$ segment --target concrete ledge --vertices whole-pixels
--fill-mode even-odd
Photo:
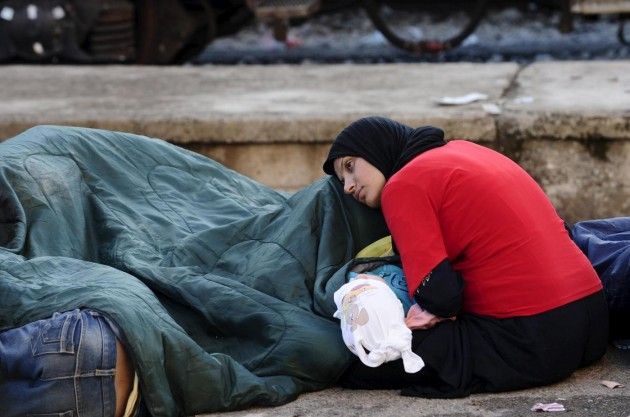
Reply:
[[[333,137],[349,122],[366,115],[382,114],[412,125],[431,124],[442,127],[450,138],[468,138],[498,149],[523,165],[545,188],[563,216],[570,220],[630,214],[630,61],[562,62],[538,63],[522,67],[512,63],[490,64],[428,64],[174,67],[90,66],[6,66],[0,68],[0,138],[7,138],[37,124],[65,124],[125,131],[161,138],[205,154],[272,187],[295,190],[322,176],[320,164]],[[459,96],[478,91],[489,96],[486,101],[451,107],[439,106],[435,101],[442,96]],[[483,103],[494,103],[500,114],[489,114],[482,108]]]
[[[568,62],[538,63],[524,68],[518,75],[512,89],[503,97],[504,105],[504,112],[498,120],[500,130],[504,135],[514,138],[537,138],[594,140],[599,138],[629,140],[630,136],[630,61],[585,62]],[[522,102],[524,97],[532,97],[532,102]]]
[[[469,91],[473,79],[475,90],[484,92],[492,99],[501,97],[519,67],[513,63],[488,66],[470,64],[422,65],[401,64],[397,65],[384,65],[201,67],[68,67],[7,66],[0,69],[0,87],[4,97],[0,104],[0,137],[12,136],[26,127],[42,123],[69,124],[130,131],[165,138],[177,143],[261,143],[329,141],[345,125],[356,118],[368,114],[383,114],[414,124],[439,124],[456,136],[493,138],[496,134],[493,119],[478,106],[442,108],[435,105],[433,100],[445,95],[460,95]]]

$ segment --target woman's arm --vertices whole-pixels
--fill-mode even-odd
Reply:
[[[463,279],[449,261],[443,237],[438,213],[443,202],[438,190],[426,190],[420,183],[395,180],[385,186],[382,197],[382,209],[396,248],[400,254],[410,294],[424,311],[422,319],[426,319],[426,313],[445,318],[456,316],[461,309],[463,300]],[[420,313],[415,309],[415,315]]]
[[[408,328],[413,330],[418,329],[428,329],[445,320],[454,320],[461,308],[463,299],[463,282],[460,274],[454,270],[448,260],[444,260],[435,268],[430,273],[422,282],[414,293],[414,298],[417,304],[413,305],[407,315],[405,322]]]
[[[424,309],[439,317],[452,317],[457,315],[461,309],[463,300],[463,281],[461,276],[458,272],[454,270],[449,260],[445,259],[436,266],[422,281],[413,294],[416,303]]]

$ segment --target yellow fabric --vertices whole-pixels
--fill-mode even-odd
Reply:
[[[137,374],[134,374],[134,378],[133,387],[128,399],[123,417],[132,417],[137,405],[139,401],[139,382]]]
[[[382,257],[386,256],[390,256],[394,255],[392,244],[391,236],[387,236],[376,241],[362,249],[356,256],[356,258]]]

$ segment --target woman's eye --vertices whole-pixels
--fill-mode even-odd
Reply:
[[[351,171],[352,169],[352,162],[351,160],[347,160],[345,166],[346,170]]]

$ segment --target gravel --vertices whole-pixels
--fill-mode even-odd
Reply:
[[[617,37],[619,22],[617,15],[603,15],[591,16],[573,15],[573,30],[569,33],[560,33],[561,11],[533,1],[521,1],[516,8],[510,1],[507,7],[492,7],[474,32],[457,48],[437,54],[412,54],[393,47],[377,30],[361,8],[353,7],[317,15],[305,21],[293,23],[289,29],[287,43],[274,40],[269,26],[259,22],[253,22],[232,36],[216,39],[198,56],[190,64],[246,64],[360,62],[446,62],[458,61],[491,62],[512,61],[525,62],[570,59],[630,59],[630,46],[622,44]],[[451,10],[436,9],[430,10],[383,8],[383,15],[397,33],[411,39],[447,39],[458,33],[468,23],[468,16],[455,1]],[[625,35],[630,39],[630,23]]]

